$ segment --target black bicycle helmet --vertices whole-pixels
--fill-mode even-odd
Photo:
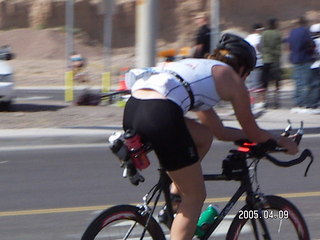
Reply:
[[[223,50],[224,49],[230,51],[230,55],[234,55],[241,59],[241,64],[245,66],[248,71],[249,71],[253,70],[256,64],[256,52],[254,48],[246,41],[242,38],[236,35],[228,33],[225,33],[221,38],[218,44],[217,45],[217,49]]]

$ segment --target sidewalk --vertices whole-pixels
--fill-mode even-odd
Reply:
[[[0,129],[0,148],[19,146],[50,145],[90,144],[102,144],[106,143],[109,136],[116,131],[121,131],[121,114],[124,109],[108,106],[104,106],[103,111],[109,111],[111,115],[116,111],[116,120],[111,125],[107,124],[108,125],[83,126],[56,128],[33,128],[11,129]],[[300,126],[300,121],[304,121],[305,134],[320,134],[320,125],[319,123],[320,115],[298,114],[294,114],[290,112],[291,107],[292,85],[284,85],[281,91],[280,98],[281,107],[278,109],[268,109],[263,112],[257,112],[256,115],[262,115],[257,118],[257,122],[260,127],[280,133],[287,125],[287,120],[290,119],[295,130]],[[223,120],[226,126],[239,127],[239,125],[234,115],[230,104],[222,103],[215,109],[219,115]],[[188,116],[193,117],[192,112]],[[99,108],[95,111],[101,111]]]

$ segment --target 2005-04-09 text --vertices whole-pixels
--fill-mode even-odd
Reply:
[[[277,211],[271,210],[262,210],[260,215],[258,210],[239,210],[239,219],[257,219],[261,218],[268,219],[288,219],[289,215],[289,212],[286,210],[281,210]]]

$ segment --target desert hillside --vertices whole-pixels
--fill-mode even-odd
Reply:
[[[279,1],[261,0],[247,0],[243,1],[235,0],[220,0],[220,17],[221,29],[235,27],[248,30],[252,24],[258,22],[265,23],[268,18],[275,17],[284,22],[297,18],[302,15],[310,15],[314,21],[319,21],[320,4],[320,0],[283,0]],[[0,29],[5,30],[17,28],[32,28],[39,29],[60,27],[64,29],[65,21],[65,14],[66,0],[0,0]],[[194,23],[193,16],[200,12],[209,12],[211,0],[157,0],[158,36],[159,41],[164,45],[170,43],[176,43],[182,45],[190,43],[194,30]],[[88,44],[93,44],[103,41],[103,17],[101,9],[101,0],[74,0],[74,19],[75,31],[81,32],[86,38]],[[138,1],[132,0],[114,0],[113,29],[112,43],[115,48],[128,47],[134,45],[135,21],[135,6]]]
[[[18,86],[27,86],[34,84],[41,86],[46,85],[63,85],[63,78],[66,66],[65,34],[64,30],[65,20],[65,0],[0,0],[0,45],[8,44],[12,46],[17,58],[11,62],[16,72],[16,81]],[[273,2],[266,0],[248,0],[244,1],[232,0],[223,0],[220,6],[220,12],[221,30],[233,28],[246,32],[252,24],[258,22],[264,23],[269,17],[277,17],[281,22],[281,29],[284,36],[290,28],[293,21],[301,15],[306,15],[312,22],[319,22],[320,0],[284,0]],[[178,48],[192,45],[195,28],[193,16],[200,12],[209,12],[210,6],[210,0],[187,0],[183,1],[173,0],[158,0],[158,34],[157,49]],[[96,85],[100,84],[101,74],[104,70],[102,42],[103,16],[100,9],[99,0],[75,0],[75,49],[83,54],[88,60],[87,68],[91,75],[92,84]],[[112,70],[115,79],[121,68],[134,66],[135,24],[135,0],[115,0],[113,20],[112,51]]]

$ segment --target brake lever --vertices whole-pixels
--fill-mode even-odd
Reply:
[[[275,148],[274,152],[287,152],[287,149],[286,149],[282,147],[279,147],[279,146]]]
[[[304,133],[303,125],[303,121],[301,121],[301,123],[300,127],[297,132],[294,141],[298,146],[300,142]]]
[[[290,120],[288,118],[287,122],[288,120],[288,125],[285,130],[283,134],[281,135],[285,137],[286,137],[290,136],[292,129],[292,125]]]

